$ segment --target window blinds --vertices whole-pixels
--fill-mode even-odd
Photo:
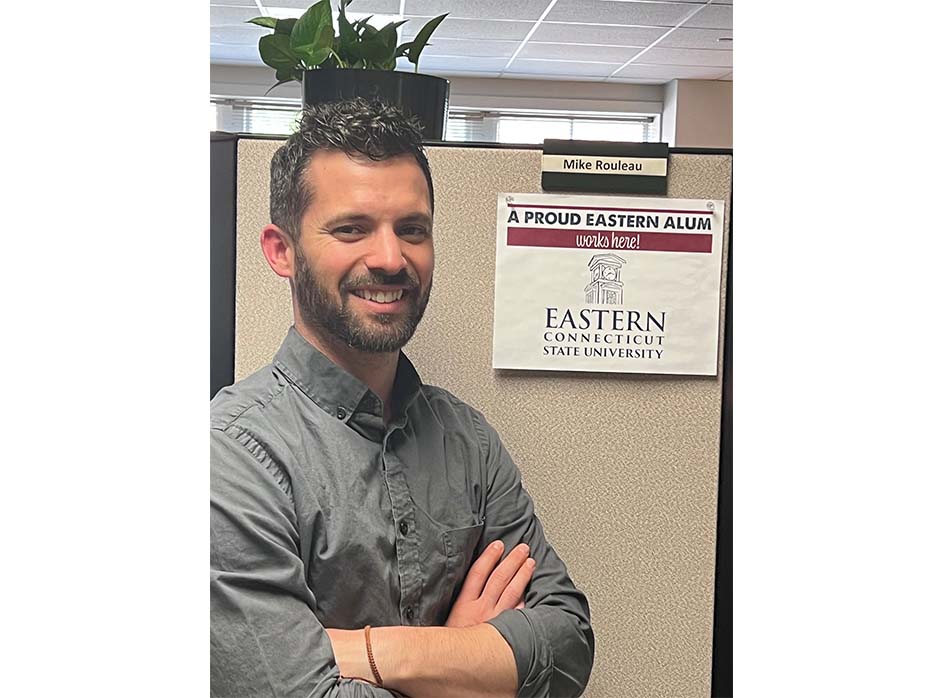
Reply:
[[[512,111],[453,109],[449,112],[445,140],[457,142],[480,142],[532,144],[542,143],[545,138],[642,142],[654,142],[660,139],[659,115],[647,114],[599,114],[551,112],[531,113]],[[216,109],[216,130],[230,132],[275,135],[288,135],[296,128],[300,110],[296,100],[211,98],[211,105]]]

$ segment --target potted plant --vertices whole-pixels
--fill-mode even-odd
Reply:
[[[270,89],[291,81],[302,82],[305,105],[357,96],[382,99],[419,118],[425,139],[442,141],[447,114],[449,85],[446,79],[418,73],[418,60],[431,35],[447,14],[440,15],[425,24],[412,41],[397,44],[397,28],[408,20],[392,22],[380,29],[370,26],[368,17],[349,22],[345,9],[353,0],[340,0],[337,33],[334,29],[330,0],[321,0],[308,8],[300,18],[257,17],[248,22],[274,30],[272,34],[262,36],[259,41],[259,53],[264,63],[276,71],[276,83]],[[395,71],[396,59],[403,56],[416,67],[414,73]]]

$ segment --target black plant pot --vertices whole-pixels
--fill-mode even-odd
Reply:
[[[304,104],[311,105],[352,97],[377,98],[399,107],[409,115],[418,117],[422,125],[424,140],[444,140],[450,83],[446,79],[423,74],[394,71],[332,68],[305,71],[303,80]]]

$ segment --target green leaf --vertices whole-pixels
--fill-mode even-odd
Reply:
[[[361,43],[359,52],[362,57],[368,62],[382,61],[392,52],[387,48],[384,36],[374,27],[367,25],[364,29],[363,38]]]
[[[401,44],[397,47],[394,52],[394,58],[397,58],[406,55],[406,54],[412,45],[412,41]]]
[[[338,35],[343,43],[348,43],[357,39],[357,33],[353,26],[349,21],[345,13],[341,12],[338,17]]]
[[[275,33],[280,34],[290,35],[294,26],[298,20],[297,18],[286,18],[284,19],[279,19],[274,27]]]
[[[391,22],[379,30],[379,34],[391,57],[395,51],[397,36],[396,29],[409,20],[403,20],[396,22]]]
[[[330,0],[321,0],[309,8],[294,25],[290,37],[290,44],[293,51],[303,57],[306,63],[311,66],[315,66],[322,62],[329,55],[332,47],[334,35]]]
[[[316,67],[325,62],[332,53],[332,47],[328,46],[308,54],[306,57],[308,65],[312,67]]]
[[[369,25],[369,20],[375,15],[369,15],[366,17],[364,17],[355,21],[352,26],[358,34],[362,34],[364,29]]]
[[[344,59],[350,61],[359,58],[358,46],[359,42],[359,36],[357,32],[349,21],[344,11],[344,2],[342,0],[338,21],[338,27],[339,31],[338,36],[335,41],[335,51]]]
[[[426,23],[413,39],[412,45],[407,53],[408,60],[416,65],[418,71],[418,62],[420,54],[425,47],[431,35],[448,14],[446,13],[435,18]]]
[[[274,17],[257,17],[246,21],[246,23],[251,23],[260,26],[273,29],[275,28],[277,23],[279,20]]]
[[[260,37],[259,44],[259,50],[260,56],[265,64],[277,70],[293,69],[299,65],[299,56],[291,49],[289,36],[279,34],[271,34]]]

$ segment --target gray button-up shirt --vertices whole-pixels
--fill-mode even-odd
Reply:
[[[211,402],[211,688],[216,696],[392,696],[389,692],[366,683],[340,678],[325,627],[352,629],[368,625],[443,625],[469,568],[490,542],[502,538],[507,550],[525,541],[537,563],[522,610],[507,610],[490,621],[511,646],[517,664],[520,696],[576,696],[586,687],[595,649],[586,597],[572,584],[563,563],[547,542],[517,468],[495,432],[481,414],[442,389],[422,384],[411,363],[401,353],[393,391],[394,419],[384,425],[382,402],[369,388],[326,358],[292,328],[271,365],[221,392]]]

